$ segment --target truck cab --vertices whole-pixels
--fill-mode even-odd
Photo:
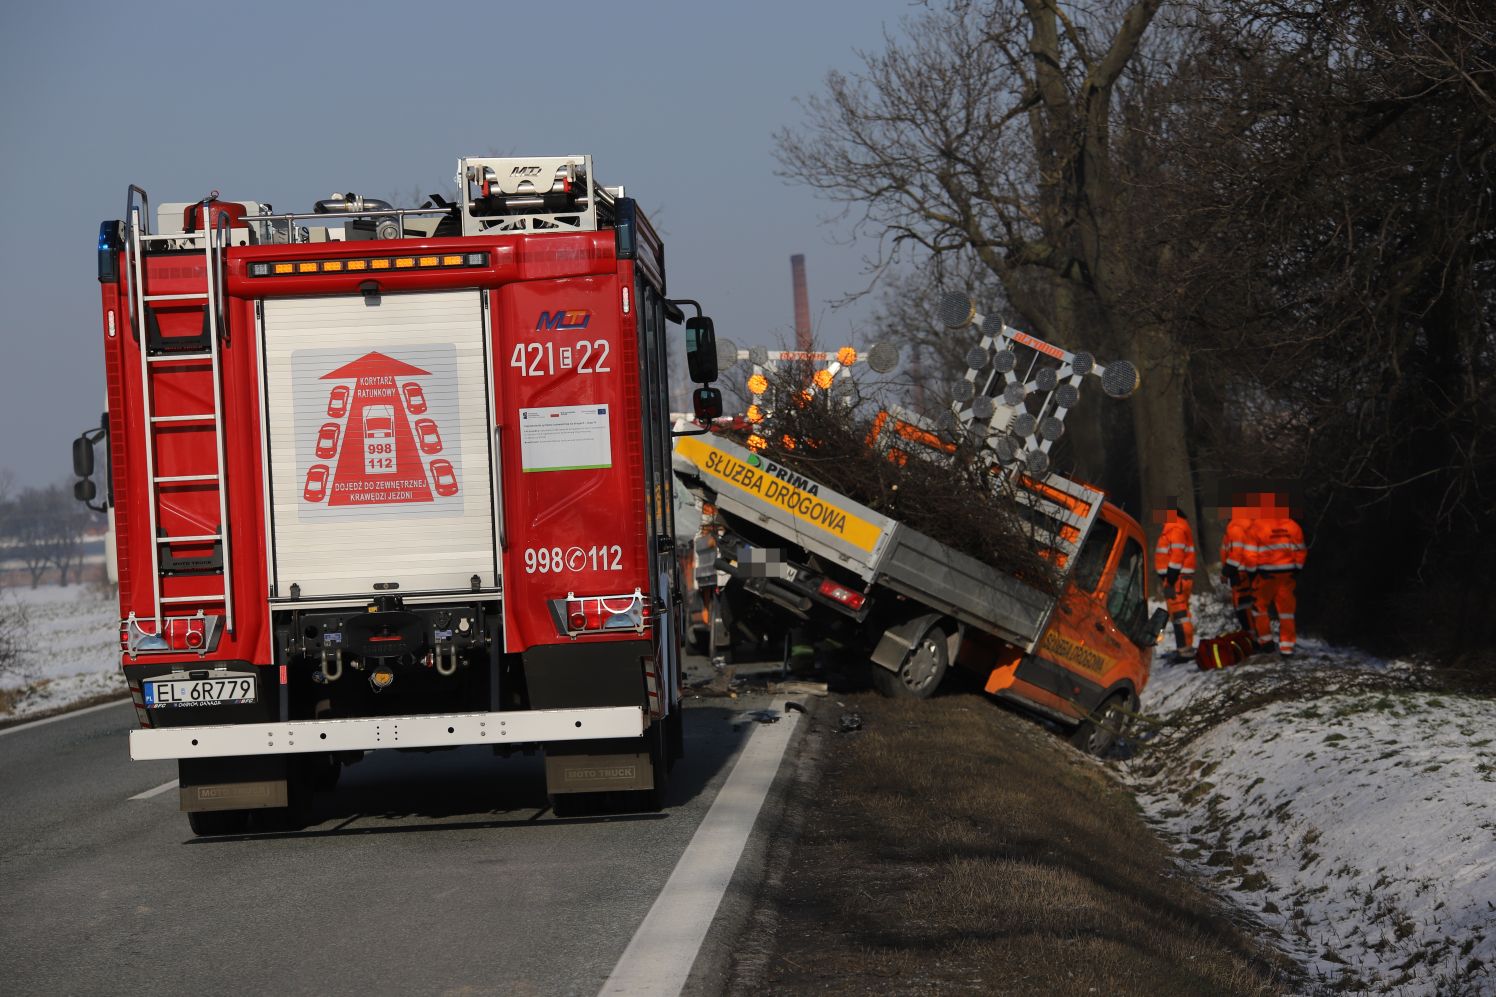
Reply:
[[[1148,680],[1157,636],[1157,622],[1150,620],[1147,608],[1145,543],[1140,524],[1109,501],[1103,504],[1071,571],[1044,632],[1030,653],[1018,653],[1012,646],[985,640],[976,634],[963,643],[957,664],[984,679],[984,690],[1070,725],[1082,722],[1109,704],[1132,713]]]

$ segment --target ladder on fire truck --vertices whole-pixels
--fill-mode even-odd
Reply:
[[[225,249],[230,243],[230,216],[221,210],[208,219],[217,191],[203,202],[201,224],[192,232],[151,232],[148,195],[142,188],[130,184],[126,212],[128,236],[125,241],[132,321],[139,343],[144,455],[146,470],[154,616],[147,622],[132,612],[128,621],[131,651],[138,640],[162,639],[172,621],[201,621],[204,628],[196,633],[205,645],[214,643],[206,637],[212,618],[202,611],[185,616],[171,616],[171,607],[184,604],[223,604],[223,625],[230,634],[235,630],[226,492],[221,357],[225,287]],[[211,411],[169,415],[156,415],[152,370],[158,366],[207,362],[211,365]],[[157,474],[157,430],[185,424],[212,424],[216,465],[210,472],[161,476]],[[161,535],[161,492],[163,487],[211,484],[217,491],[218,524],[215,532],[184,535]],[[202,291],[151,294],[147,281],[146,251],[152,248],[201,249],[204,255]],[[165,596],[162,551],[174,544],[216,545],[219,556],[192,573],[217,576],[222,581],[218,590],[187,595]],[[156,335],[155,304],[201,302],[204,314],[201,337],[174,337],[190,341],[173,344]]]

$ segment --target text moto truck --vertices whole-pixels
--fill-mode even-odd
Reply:
[[[351,195],[320,201],[312,214],[273,214],[269,205],[210,199],[151,207],[143,189],[130,187],[125,219],[101,225],[98,254],[108,397],[105,425],[74,444],[79,499],[94,500],[93,443],[106,438],[105,503],[113,506],[118,555],[122,665],[140,721],[130,740],[132,758],[179,760],[181,805],[197,834],[240,831],[255,810],[287,807],[311,785],[331,785],[341,764],[375,748],[543,747],[552,799],[576,802],[578,793],[631,792],[630,804],[659,808],[669,765],[682,751],[680,692],[681,591],[672,519],[666,322],[685,319],[666,295],[662,241],[623,189],[598,186],[590,157],[459,159],[457,199],[408,210]],[[705,383],[715,377],[714,333],[699,309],[686,323],[691,374]],[[699,388],[708,415],[716,392]]]
[[[859,635],[870,649],[875,682],[885,694],[931,696],[952,663],[977,674],[987,691],[1069,726],[1076,745],[1099,754],[1109,747],[1146,684],[1164,613],[1147,614],[1147,547],[1140,524],[1091,486],[1049,471],[1048,453],[1086,375],[1098,376],[1109,394],[1123,398],[1136,388],[1137,372],[1125,361],[1103,366],[1086,354],[1074,354],[999,324],[969,353],[966,400],[955,415],[971,431],[983,431],[1014,497],[1060,573],[1059,595],[1049,594],[844,496],[761,453],[717,436],[676,439],[675,473],[714,510],[721,531],[716,540],[716,568],[729,576],[713,604],[753,598],[813,628],[830,626]],[[905,460],[919,447],[943,448],[941,438],[917,421],[884,412],[874,421],[874,435],[888,434]],[[963,295],[941,306],[953,327],[979,320]]]

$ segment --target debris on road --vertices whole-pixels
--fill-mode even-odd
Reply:
[[[773,709],[761,709],[759,710],[745,711],[734,716],[731,721],[734,730],[738,730],[746,723],[772,724],[778,722],[784,715]]]
[[[828,686],[826,682],[820,682],[797,680],[784,682],[770,685],[769,689],[771,693],[775,692],[794,695],[805,695],[824,696],[828,694]]]

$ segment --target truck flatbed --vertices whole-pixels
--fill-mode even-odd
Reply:
[[[1045,630],[1055,597],[849,498],[808,477],[718,435],[678,437],[675,446],[676,474],[695,479],[714,494],[718,508],[859,576],[869,587],[882,586],[1030,652]],[[1101,505],[1102,493],[1052,475],[1033,491],[1018,489],[1014,494],[1059,527],[1055,541],[1065,554],[1072,554]]]

